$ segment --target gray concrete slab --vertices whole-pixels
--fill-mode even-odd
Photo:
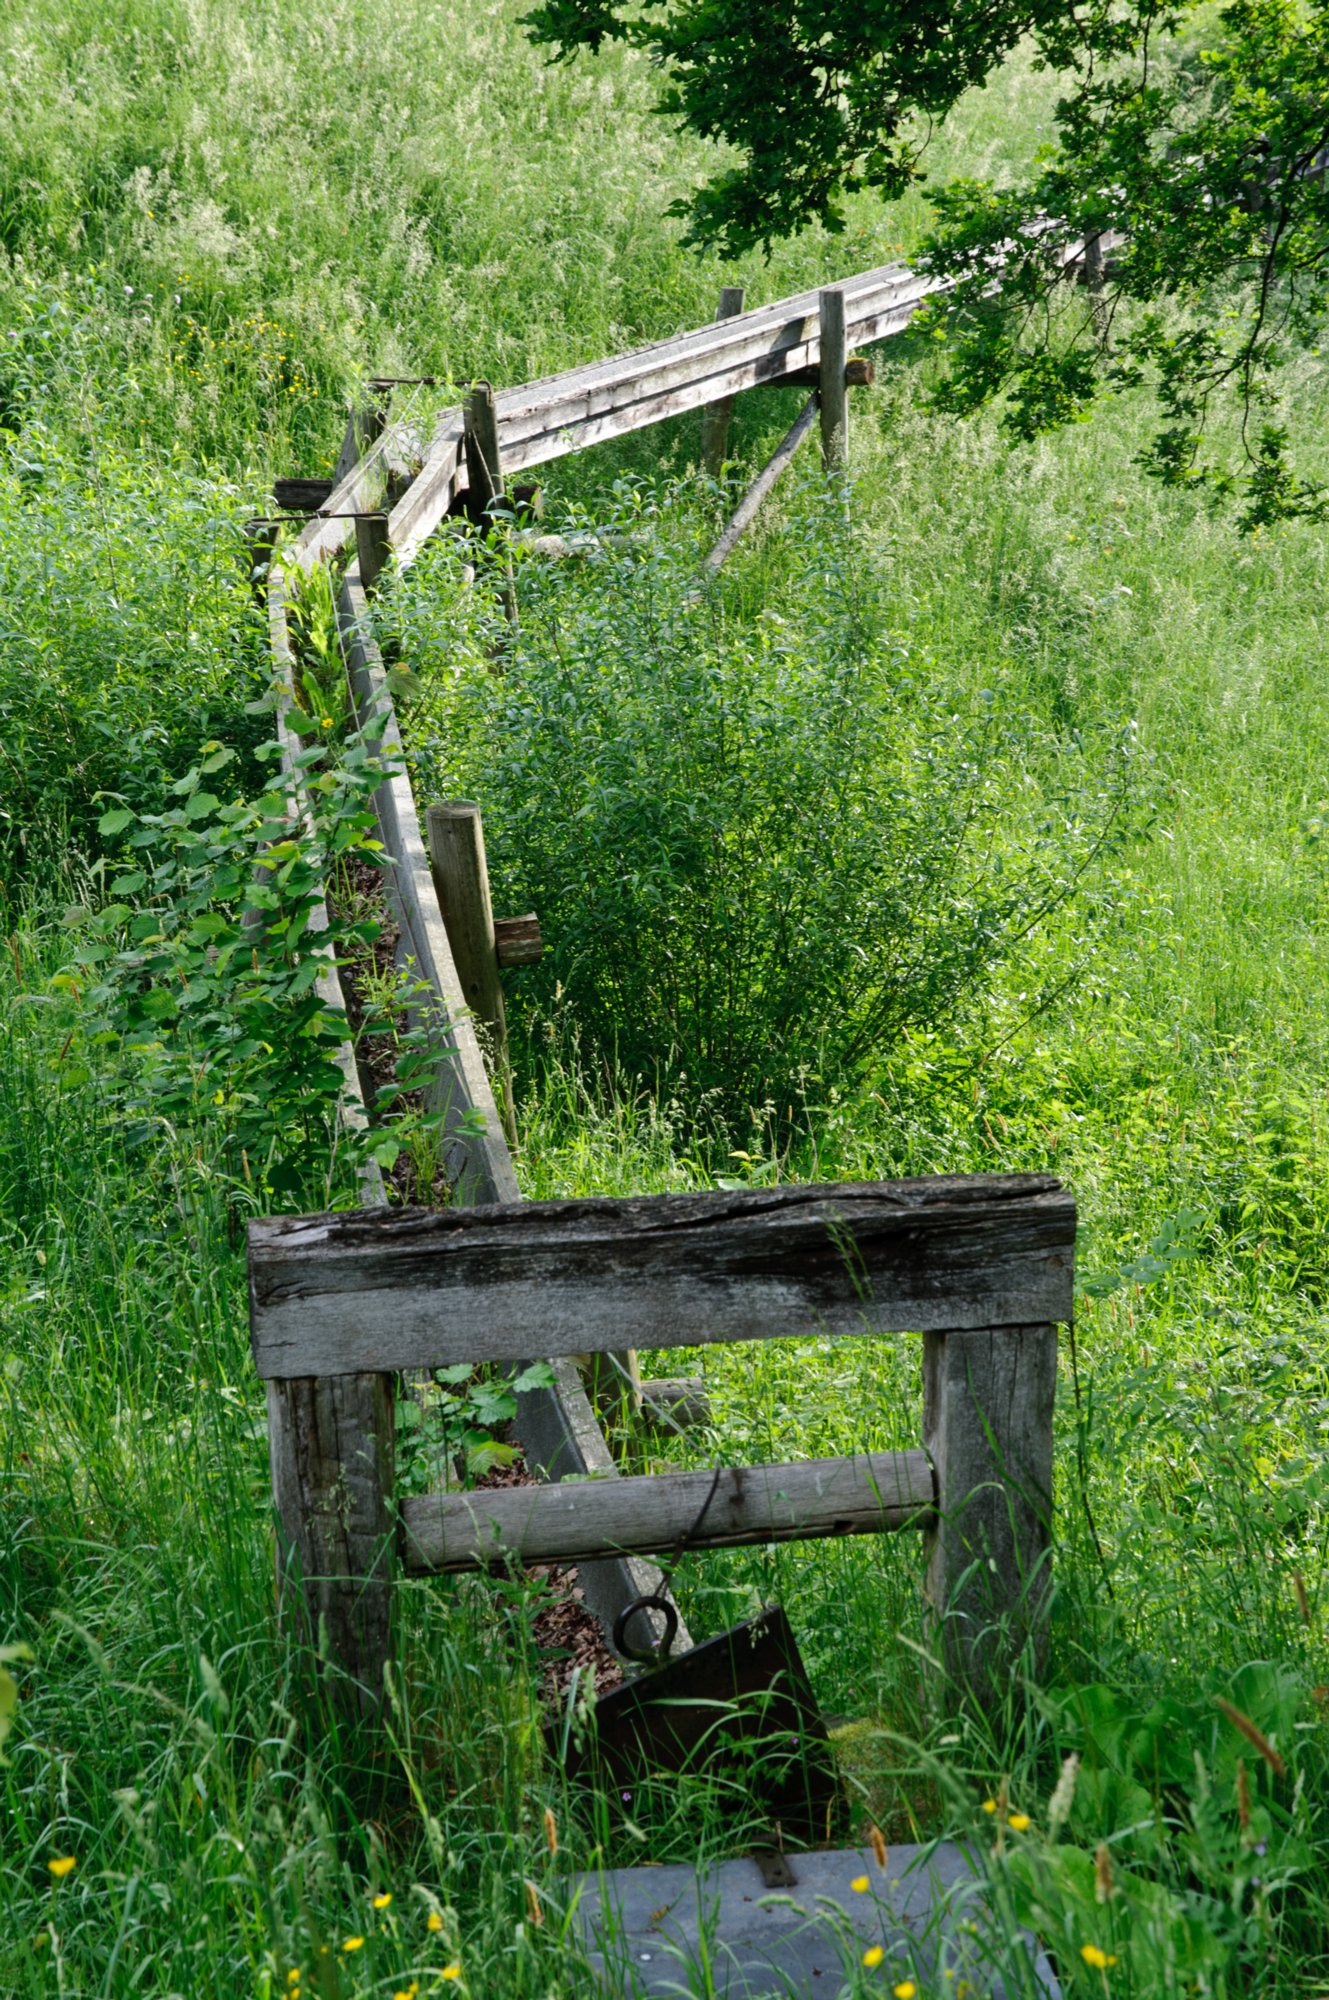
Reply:
[[[983,1950],[981,1933],[966,1928],[981,1900],[981,1884],[965,1852],[953,1844],[891,1847],[884,1876],[867,1849],[791,1855],[793,1887],[769,1891],[756,1861],[742,1857],[699,1870],[687,1865],[629,1868],[580,1877],[574,1926],[605,1991],[622,2000],[690,2000],[714,1994],[716,2000],[838,2000],[849,1992],[891,1994],[894,1985],[913,1979],[920,2000],[961,1991],[967,1978],[976,2000],[1059,2000],[1060,1988],[1046,1958],[1029,1943],[1027,1974],[1008,1988],[995,1976]],[[864,1969],[862,1955],[876,1945],[884,1952],[880,1964]],[[851,1887],[866,1876],[867,1892]]]

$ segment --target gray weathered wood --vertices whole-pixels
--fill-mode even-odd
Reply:
[[[892,1531],[931,1525],[935,1500],[933,1470],[925,1451],[914,1450],[764,1466],[725,1468],[717,1480],[708,1470],[579,1483],[405,1498],[402,1504],[401,1560],[408,1571],[445,1571],[519,1563],[578,1562],[617,1553],[659,1553],[685,1542],[689,1549],[716,1548]]]
[[[643,1422],[665,1433],[709,1424],[712,1417],[711,1405],[703,1378],[699,1376],[642,1378],[640,1385],[640,1416]]]
[[[841,286],[822,289],[819,298],[820,345],[819,362],[819,388],[821,436],[824,468],[828,471],[844,466],[848,459],[848,399],[846,386],[847,340],[845,295]]]
[[[730,394],[704,407],[702,414],[701,439],[703,468],[710,477],[718,478],[727,455],[729,432],[735,396]],[[743,286],[722,288],[715,318],[717,322],[727,320],[742,313],[745,295]]]
[[[494,392],[489,382],[481,381],[472,385],[466,400],[465,455],[472,516],[477,522],[483,522],[493,504],[504,497],[502,457]]]
[[[335,491],[382,436],[388,424],[384,392],[390,387],[386,382],[375,386],[380,393],[365,397],[353,405],[348,413],[347,427],[335,467],[331,484]]]
[[[268,1420],[273,1500],[279,1521],[278,1592],[281,1612],[303,1625],[303,1635],[339,1677],[332,1685],[353,1711],[373,1715],[384,1700],[384,1667],[391,1656],[393,1583],[396,1567],[396,1531],[388,1503],[393,1487],[394,1409],[392,1376],[380,1373],[361,1373],[329,1379],[290,1380],[268,1384]]]
[[[815,1332],[918,1331],[1063,1321],[1071,1315],[1074,1201],[1055,1179],[1035,1175],[962,1177],[457,1209],[269,1218],[250,1223],[251,1330],[256,1366],[265,1377],[609,1351],[625,1344],[665,1347]]]
[[[718,572],[756,516],[763,502],[790,464],[803,440],[809,435],[817,418],[819,405],[818,398],[813,395],[766,465],[748,488],[726,527],[703,563],[703,574]]]
[[[510,1144],[515,1142],[515,1112],[512,1098],[505,1017],[480,808],[472,801],[450,801],[426,807],[426,831],[433,880],[466,1004],[490,1037],[500,1101]]]
[[[495,1101],[439,909],[382,656],[372,634],[367,603],[353,571],[343,583],[339,606],[360,721],[374,720],[389,774],[373,796],[380,834],[393,865],[384,878],[385,893],[398,927],[405,968],[430,997],[414,1010],[418,1020],[438,1046],[437,1078],[429,1093],[431,1108],[442,1113],[447,1131],[446,1169],[456,1202],[517,1202],[519,1190]]]
[[[368,595],[375,591],[381,573],[390,559],[392,551],[388,530],[388,517],[385,512],[360,515],[354,522],[360,588]]]
[[[618,1479],[620,1471],[595,1416],[574,1363],[568,1358],[553,1360],[554,1385],[551,1391],[539,1390],[520,1394],[515,1427],[525,1449],[528,1467],[546,1481],[557,1482],[572,1477],[579,1484],[586,1473],[598,1475],[600,1480]],[[586,1605],[609,1636],[620,1611],[635,1598],[650,1595],[671,1596],[666,1579],[656,1566],[635,1555],[619,1554],[597,1561],[583,1561],[576,1566]],[[651,1611],[645,1615],[658,1644],[665,1630],[663,1615]],[[681,1616],[676,1644],[680,1650],[689,1647],[692,1639]]]
[[[513,968],[534,964],[543,956],[544,944],[538,917],[533,911],[520,916],[494,920],[494,926],[497,960],[501,968]]]
[[[1024,1324],[928,1332],[924,1338],[924,1443],[937,1469],[938,1519],[928,1538],[927,1596],[936,1650],[950,1678],[983,1705],[999,1704],[1026,1649],[1036,1672],[1045,1652],[1052,1518],[1052,1424],[1056,1371],[1056,1327],[1032,1320]]]

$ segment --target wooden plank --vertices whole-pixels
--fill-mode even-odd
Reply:
[[[1073,1198],[1054,1179],[1037,1175],[961,1177],[456,1209],[268,1218],[250,1223],[251,1337],[261,1376],[334,1373],[363,1368],[410,1368],[646,1346],[663,1347],[817,1333],[916,1331],[1061,1321],[1070,1317],[1075,1214]]]
[[[952,1683],[984,1707],[1000,1713],[1022,1662],[1037,1676],[1046,1650],[1052,1515],[1053,1431],[1057,1340],[1052,1324],[1033,1323],[924,1334],[924,1442],[938,1474],[938,1516],[928,1536],[927,1596],[935,1648]]]
[[[438,1080],[430,1100],[443,1111],[448,1135],[445,1167],[457,1201],[516,1203],[521,1198],[486,1069],[475,1035],[439,908],[382,657],[371,630],[367,603],[354,570],[343,582],[339,606],[358,711],[362,722],[375,717],[383,726],[378,742],[392,770],[373,796],[381,835],[394,864],[385,877],[385,890],[417,978],[425,982],[436,1003],[428,1026],[439,1046]]]
[[[705,406],[702,413],[701,444],[703,469],[713,479],[719,478],[728,450],[728,440],[734,400],[732,395]],[[715,316],[717,322],[735,317],[742,313],[745,295],[743,286],[722,288]]]
[[[767,464],[748,488],[725,529],[703,563],[703,574],[717,573],[757,514],[762,504],[792,461],[801,443],[811,432],[819,411],[818,397],[813,395]]]
[[[725,1468],[717,1480],[710,1470],[557,1485],[404,1498],[402,1505],[402,1565],[411,1573],[506,1567],[510,1563],[579,1562],[616,1553],[660,1553],[686,1542],[688,1549],[720,1548],[920,1528],[933,1524],[936,1495],[932,1467],[925,1451],[915,1450],[764,1466]]]
[[[846,387],[846,370],[848,350],[845,295],[841,287],[822,289],[819,296],[820,347],[819,352],[819,398],[823,464],[827,472],[846,467],[848,459],[848,399]]]

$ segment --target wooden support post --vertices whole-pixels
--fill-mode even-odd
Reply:
[[[831,287],[819,291],[820,350],[819,371],[820,420],[824,469],[844,469],[848,459],[848,403],[846,379],[847,351],[845,302],[843,288]]]
[[[468,478],[467,510],[470,520],[481,526],[492,525],[491,507],[505,495],[496,404],[491,384],[483,381],[473,384],[466,398],[464,444]],[[505,612],[510,623],[517,624],[517,612],[515,583],[510,552],[503,551],[503,572],[500,590]]]
[[[387,414],[380,397],[369,396],[353,405],[348,414],[347,428],[332,478],[334,491],[381,435],[387,425]]]
[[[244,533],[247,572],[252,594],[257,605],[266,611],[268,601],[268,569],[276,544],[277,523],[269,519],[257,518],[245,522]]]
[[[384,1668],[391,1657],[393,1584],[396,1572],[396,1526],[390,1508],[394,1477],[394,1376],[385,1372],[272,1381],[268,1382],[268,1425],[273,1498],[279,1522],[278,1581],[279,1608],[337,1677],[328,1686],[335,1703],[353,1716],[373,1717],[384,1702]]]
[[[388,529],[388,517],[386,513],[374,513],[357,516],[355,526],[358,563],[361,586],[367,595],[372,594],[376,587],[379,576],[391,557],[392,549]]]
[[[504,1009],[480,807],[471,801],[453,801],[428,806],[425,817],[431,872],[462,991],[473,1018],[488,1029],[493,1048],[495,1093],[510,1143],[515,1143],[515,1109],[512,1095]]]
[[[484,380],[472,385],[467,394],[465,410],[465,450],[471,518],[479,524],[485,523],[492,503],[505,497],[495,399],[491,385]]]
[[[732,393],[705,406],[702,413],[702,458],[704,471],[712,478],[719,478],[728,450],[728,438],[734,400]],[[722,288],[714,320],[719,322],[738,316],[743,310],[745,293],[743,286]]]
[[[1105,296],[1106,282],[1106,262],[1102,233],[1097,233],[1084,240],[1083,265],[1085,281],[1090,297],[1092,318],[1096,339],[1105,343],[1110,326]]]
[[[1050,1572],[1052,1497],[1052,1424],[1056,1369],[1056,1329],[1045,1323],[924,1334],[924,1442],[937,1474],[938,1523],[928,1536],[927,1596],[936,1649],[951,1681],[984,1709],[1000,1705],[1026,1649],[1036,1672],[1044,1656]]]

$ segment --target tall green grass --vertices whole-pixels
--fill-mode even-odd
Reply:
[[[804,241],[738,273],[681,256],[661,213],[702,157],[649,112],[649,79],[628,55],[547,72],[523,42],[514,5],[216,5],[17,2],[0,28],[0,582],[0,799],[8,818],[0,1080],[0,1639],[33,1647],[5,1754],[0,1989],[22,1995],[276,1994],[299,1966],[307,1993],[577,1994],[588,1986],[558,1914],[576,1866],[716,1853],[736,1837],[719,1801],[686,1790],[631,1828],[566,1795],[540,1749],[526,1587],[407,1587],[393,1755],[375,1769],[318,1712],[274,1629],[262,1398],[246,1353],[241,1225],[253,1196],[194,1128],[122,1129],[108,1050],[71,1084],[49,991],[69,952],[61,911],[87,897],[99,790],[149,809],[205,738],[258,741],[263,629],[248,607],[235,530],[271,475],[329,463],[356,380],[377,370],[516,381],[708,318],[718,284],[742,277],[756,300],[881,260],[915,237],[924,209],[854,210],[845,239]],[[1303,526],[1247,540],[1133,467],[1138,412],[1125,401],[1069,435],[1012,453],[987,422],[959,429],[924,408],[932,358],[896,341],[854,409],[855,523],[886,575],[894,638],[961,707],[996,674],[1042,729],[1086,735],[1129,713],[1153,772],[1154,826],[1113,863],[1091,925],[1074,904],[956,1032],[918,1026],[866,1082],[810,1076],[790,1118],[720,1124],[593,1056],[579,1023],[546,1011],[525,1052],[520,1173],[531,1196],[936,1171],[1050,1167],[1077,1191],[1084,1293],[1057,1403],[1058,1542],[1049,1696],[1021,1687],[985,1729],[922,1708],[916,1543],[738,1552],[683,1564],[677,1589],[699,1635],[783,1595],[826,1710],[855,1724],[839,1741],[859,1811],[898,1839],[954,1830],[990,1849],[999,1788],[1033,1825],[1004,1837],[1056,1938],[1069,1991],[1104,1990],[1080,1949],[1119,1925],[1109,1993],[1314,1994],[1329,1976],[1325,1801],[1326,1126],[1324,536]],[[707,1350],[711,1430],[649,1447],[661,1463],[818,1454],[915,1438],[919,1373],[912,1343]],[[1050,82],[1015,69],[941,137],[944,162],[997,173],[1035,144]],[[687,475],[697,428],[687,419],[550,472],[550,507],[591,506],[615,476]],[[741,623],[781,594],[795,489],[773,505],[724,578],[726,615]],[[791,418],[787,395],[740,402],[735,458],[754,463]],[[1107,1912],[1073,1872],[1100,1839],[1143,1888]],[[1278,1781],[1214,1705],[1246,1702],[1291,1769]],[[1085,1774],[1063,1839],[1048,1840],[1048,1799],[1072,1747]],[[1309,360],[1286,383],[1299,426],[1323,433],[1323,379]]]

